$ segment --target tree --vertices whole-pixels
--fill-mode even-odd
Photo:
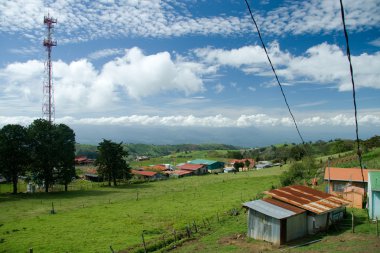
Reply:
[[[295,145],[297,146],[293,146],[290,150],[290,152],[289,156],[295,160],[298,161],[300,160],[305,156],[306,152],[304,148],[300,145]]]
[[[67,186],[75,175],[75,169],[74,165],[75,155],[75,135],[72,129],[63,124],[57,125],[43,119],[37,119],[28,128],[29,137],[31,141],[32,173],[35,181],[40,184],[44,184],[45,188],[45,192],[48,192],[50,186],[57,182],[59,182],[65,185],[65,191],[67,190]]]
[[[50,187],[54,182],[53,172],[55,164],[55,155],[56,151],[53,147],[53,129],[54,125],[50,122],[46,120],[42,119],[37,119],[29,126],[28,130],[31,141],[32,161],[32,170],[34,181],[40,184],[44,184],[46,193]]]
[[[54,142],[54,146],[56,157],[56,180],[65,186],[65,191],[67,191],[68,185],[76,175],[75,170],[75,133],[71,128],[64,124],[59,124],[54,127],[54,134],[53,132],[54,139],[53,144]]]
[[[102,139],[104,140],[97,146],[99,154],[95,162],[96,165],[99,166],[98,172],[102,175],[106,176],[108,180],[108,185],[111,186],[111,179],[115,187],[117,184],[116,179],[124,177],[129,178],[130,176],[130,168],[125,159],[124,158],[128,156],[128,152],[123,148],[122,143],[116,143],[109,140]]]
[[[0,171],[6,178],[10,178],[13,184],[13,193],[16,194],[17,190],[18,177],[24,173],[30,162],[29,140],[26,128],[20,125],[5,125],[0,131]]]
[[[247,160],[246,159],[244,163],[246,168],[249,169],[249,167],[251,163],[248,159]]]
[[[310,157],[305,157],[301,162],[297,162],[292,164],[289,169],[288,171],[283,172],[280,176],[280,181],[282,186],[286,186],[294,184],[299,184],[304,182],[304,181],[308,182],[317,175],[318,169],[314,159]]]
[[[244,163],[242,162],[235,162],[233,165],[234,168],[236,172],[239,172],[239,168],[243,168],[244,167]]]

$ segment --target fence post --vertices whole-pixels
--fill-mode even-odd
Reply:
[[[29,253],[33,253],[33,248],[30,248],[29,251]]]
[[[195,233],[198,233],[198,230],[195,220],[193,220],[193,225],[195,229]]]
[[[174,242],[178,241],[177,240],[176,235],[176,230],[174,228],[173,232],[174,238]]]
[[[220,222],[218,212],[217,213],[217,218],[218,224]]]
[[[109,246],[112,253],[114,253],[114,251],[112,247],[112,245]]]
[[[354,233],[354,216],[353,212],[351,212],[352,216],[352,233]]]
[[[378,219],[376,215],[376,235],[378,238],[379,234],[379,230],[378,223]]]
[[[142,233],[141,237],[142,235],[142,240],[144,248],[144,252],[147,253],[146,245],[144,237],[144,232],[142,232]]]

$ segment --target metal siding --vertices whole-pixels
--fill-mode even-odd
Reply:
[[[376,219],[376,216],[379,220],[380,218],[380,192],[378,191],[373,191],[372,194],[372,208],[373,212],[372,215],[372,219]]]
[[[327,214],[321,214],[323,215],[319,215],[311,216],[313,215],[308,216],[307,220],[308,222],[308,233],[310,234],[314,234],[319,231],[321,231],[325,228],[326,224]],[[315,222],[315,227],[313,227],[313,219]]]
[[[257,240],[262,240],[274,243],[275,244],[280,244],[280,220],[268,216],[264,214],[254,210],[250,209],[249,214],[249,220],[248,235],[253,238]]]
[[[287,219],[287,233],[286,240],[287,242],[304,236],[307,234],[307,218],[306,213],[304,213],[291,217]]]

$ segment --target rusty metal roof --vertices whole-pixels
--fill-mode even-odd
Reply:
[[[306,186],[296,185],[292,186],[289,186],[264,192],[274,198],[317,214],[321,214],[330,212],[341,207],[349,204],[350,202],[337,197],[311,188]]]
[[[265,201],[265,199],[261,199],[263,200],[257,200],[244,203],[243,206],[257,211],[268,216],[273,217],[277,219],[284,219],[290,217],[291,217],[300,213],[305,212],[305,210],[300,209],[300,212],[295,212],[292,210],[290,210],[284,206],[280,206],[274,203],[276,203],[277,202],[270,203],[272,202]],[[297,207],[292,206],[295,208]]]

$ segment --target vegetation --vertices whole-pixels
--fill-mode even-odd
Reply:
[[[11,179],[14,185],[13,192],[17,194],[17,184],[19,176],[26,175],[38,184],[45,186],[45,191],[48,192],[50,188],[56,181],[65,185],[65,190],[67,190],[67,186],[75,176],[75,168],[74,164],[75,150],[75,135],[72,129],[63,124],[57,125],[45,120],[36,119],[27,129],[19,125],[7,125],[2,128],[0,132],[0,172],[6,177]]]
[[[286,186],[294,184],[306,184],[304,183],[310,184],[312,179],[316,177],[317,177],[318,172],[318,168],[314,159],[310,157],[306,157],[300,162],[296,162],[291,164],[289,170],[283,172],[281,176],[280,177],[280,181],[282,186]]]
[[[103,140],[98,147],[98,152],[99,154],[95,162],[98,167],[98,173],[107,177],[108,181],[108,185],[111,186],[111,179],[115,187],[117,185],[116,180],[121,178],[128,179],[130,178],[130,168],[125,159],[128,154],[128,152],[123,149],[122,143],[115,143],[109,140]]]
[[[278,184],[278,174],[283,170],[278,167],[260,171],[253,171],[235,174],[224,174],[182,178],[143,184],[118,186],[114,188],[102,187],[95,183],[87,183],[88,190],[71,191],[67,192],[8,195],[0,194],[0,249],[4,249],[8,252],[22,252],[32,248],[37,252],[107,252],[110,244],[116,251],[130,247],[141,247],[141,234],[143,230],[147,242],[161,237],[162,233],[172,233],[173,229],[180,230],[194,221],[198,224],[202,223],[203,218],[209,220],[214,225],[218,214],[221,219],[227,215],[228,210],[235,208],[240,209],[242,203],[256,198],[256,194],[271,188],[273,184]],[[49,213],[54,202],[55,216]],[[73,185],[84,181],[78,180]],[[44,234],[40,231],[51,231]],[[245,224],[240,229],[245,230]]]
[[[6,177],[6,178],[10,178],[13,185],[13,194],[17,193],[18,177],[26,171],[29,164],[29,158],[30,154],[29,149],[29,140],[28,136],[27,129],[22,126],[18,125],[5,125],[0,131],[0,173]]]

